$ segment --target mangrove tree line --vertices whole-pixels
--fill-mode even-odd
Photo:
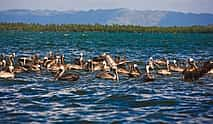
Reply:
[[[3,31],[7,30],[24,31],[51,31],[74,32],[81,32],[88,31],[95,32],[93,31],[104,32],[163,32],[180,33],[178,32],[185,33],[185,32],[192,33],[213,33],[213,27],[212,25],[204,26],[199,26],[179,27],[175,26],[169,27],[161,27],[155,26],[149,27],[134,25],[116,25],[118,24],[112,25],[107,25],[93,24],[95,25],[89,24],[49,24],[43,25],[39,24],[35,24],[15,23],[0,23],[0,30]]]

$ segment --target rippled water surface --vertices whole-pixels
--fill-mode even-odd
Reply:
[[[181,74],[175,72],[170,76],[164,76],[156,75],[156,81],[145,83],[140,79],[121,77],[120,82],[102,80],[95,78],[95,72],[91,73],[82,71],[74,71],[80,75],[80,80],[75,82],[59,81],[54,81],[52,75],[44,70],[40,73],[26,73],[18,74],[14,80],[8,80],[0,79],[0,123],[27,123],[31,122],[52,123],[56,122],[109,123],[113,122],[124,123],[175,123],[179,122],[186,123],[211,123],[213,120],[213,75],[206,75],[196,82],[185,82],[181,81]],[[213,34],[170,34],[162,33],[158,34],[146,33],[106,33],[96,32],[90,33],[86,32],[82,33],[48,32],[11,32],[0,32],[0,53],[8,54],[14,52],[19,56],[24,55],[30,55],[35,53],[39,53],[41,57],[45,56],[47,52],[51,50],[59,54],[65,54],[65,59],[67,63],[72,63],[74,58],[78,57],[80,52],[84,53],[86,59],[96,56],[104,52],[122,56],[126,54],[128,60],[134,61],[138,63],[141,70],[144,72],[144,63],[151,55],[155,58],[164,57],[171,59],[177,58],[184,61],[187,57],[192,57],[196,60],[206,60],[213,59]]]

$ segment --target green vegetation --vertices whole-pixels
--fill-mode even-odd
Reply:
[[[37,24],[33,24],[15,23],[0,23],[0,30],[2,31],[7,30],[26,31],[54,31],[73,32],[78,32],[89,31],[94,32],[92,31],[105,32],[162,32],[181,33],[213,33],[213,27],[212,25],[206,26],[199,26],[181,27],[175,27],[177,26],[171,27],[159,27],[155,26],[151,27],[147,27],[132,25],[103,25],[97,24],[93,25],[87,24],[89,25],[83,24],[49,24],[45,25]]]

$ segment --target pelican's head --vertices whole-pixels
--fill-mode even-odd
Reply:
[[[48,57],[44,57],[44,60],[48,60]]]
[[[105,52],[100,56],[104,56],[102,57],[106,56],[106,53]]]
[[[39,64],[36,66],[39,68],[41,68],[41,65]]]
[[[193,63],[194,61],[194,59],[193,58],[189,58],[188,61],[189,63]]]
[[[133,67],[136,68],[139,66],[136,64],[134,64]]]
[[[52,54],[54,53],[51,51],[49,51],[50,56]]]
[[[87,62],[91,64],[92,62],[92,60],[91,59],[86,60],[89,61]]]
[[[153,61],[153,57],[150,57],[149,60],[152,61]]]
[[[6,65],[6,60],[2,60],[3,66],[4,68]]]
[[[166,60],[167,66],[169,64],[169,60],[168,59]]]
[[[81,58],[83,55],[82,51],[80,54]]]
[[[173,60],[173,63],[176,67],[177,65],[177,61],[175,60]]]
[[[17,55],[14,53],[12,53],[12,56],[15,57]]]

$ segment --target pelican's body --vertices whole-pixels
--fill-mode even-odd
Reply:
[[[208,62],[204,62],[202,69],[203,69],[203,72],[207,72],[209,74],[213,74],[213,62],[209,61]]]
[[[167,64],[167,60],[163,60],[159,59],[160,60],[154,60],[154,64],[155,63],[159,65],[166,65]]]
[[[169,69],[171,70],[169,71],[179,72],[183,72],[184,70],[185,69],[174,65],[170,65]]]
[[[83,69],[80,65],[74,64],[66,64],[67,71],[68,70],[79,70]]]
[[[72,81],[76,81],[80,78],[79,75],[75,74],[67,73],[68,74],[63,74],[62,76],[57,79],[59,80],[63,80]]]
[[[113,74],[109,72],[104,72],[106,71],[102,72],[99,73],[95,75],[97,76],[95,77],[108,80],[119,80],[118,73],[117,69],[118,70],[117,68],[112,68],[113,72]]]
[[[19,64],[22,66],[24,66],[24,65],[32,63],[32,59],[29,57],[22,57],[18,59]]]
[[[99,64],[95,65],[93,65],[93,69],[91,70],[95,71],[98,71],[103,69],[103,65]]]
[[[171,75],[172,73],[166,69],[161,69],[163,70],[158,70],[158,72],[157,73],[161,75]]]
[[[146,82],[152,81],[155,80],[154,76],[150,73],[150,69],[152,69],[152,65],[151,67],[148,63],[145,68],[146,68],[146,73],[143,77],[143,81]]]
[[[137,65],[138,64],[134,64],[134,65],[130,67],[130,71],[129,76],[132,77],[140,77],[141,75],[141,73]]]
[[[12,72],[13,73],[5,71],[0,71],[0,78],[14,78],[15,76],[16,75]]]
[[[11,58],[9,58],[9,66],[5,68],[7,69],[3,71],[0,71],[0,78],[14,78],[15,76],[14,71],[14,67],[12,61],[11,63]]]
[[[129,75],[130,72],[128,70],[124,68],[118,68],[118,73],[120,74]]]
[[[183,80],[186,81],[194,81],[199,79],[202,75],[200,68],[199,70],[198,68],[195,64],[195,63],[191,57],[188,62],[189,66],[184,69],[183,74]],[[207,73],[206,71],[205,73]]]
[[[71,73],[64,74],[65,72],[65,67],[62,65],[61,65],[59,70],[55,76],[56,81],[57,80],[61,80],[74,81],[78,80],[80,78],[79,75],[75,74],[71,74]]]
[[[184,68],[178,66],[177,61],[175,60],[173,60],[173,64],[171,65],[169,65],[169,70],[175,72],[183,72],[184,70]]]
[[[116,80],[116,76],[115,76],[109,72],[101,72],[97,74],[96,73],[96,78],[99,78],[109,80]]]
[[[172,74],[169,69],[169,60],[166,60],[166,63],[167,69],[162,69],[157,71],[158,74],[163,75],[171,75]]]
[[[208,74],[213,74],[213,70],[212,68],[209,72],[208,70]]]
[[[24,67],[20,66],[15,66],[14,69],[14,73],[20,73],[28,71],[28,69]]]
[[[38,72],[41,71],[41,66],[38,64],[34,64],[36,65],[31,65],[30,70],[34,72]]]

